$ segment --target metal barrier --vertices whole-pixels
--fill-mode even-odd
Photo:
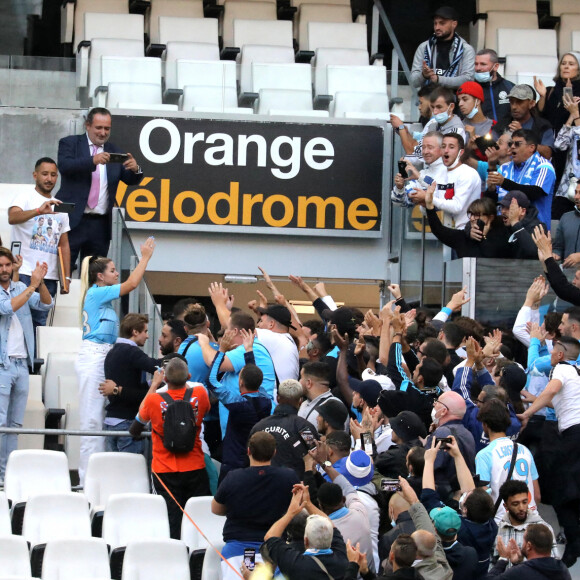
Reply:
[[[19,434],[42,435],[58,436],[62,435],[81,436],[92,436],[115,437],[133,437],[129,431],[109,431],[102,430],[98,431],[63,429],[16,428],[0,427],[0,434]],[[141,435],[143,437],[151,437],[151,431],[143,431]]]

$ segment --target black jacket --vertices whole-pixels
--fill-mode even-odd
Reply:
[[[512,567],[506,571],[507,564],[507,560],[500,560],[490,571],[487,578],[492,579],[498,578],[508,580],[571,580],[571,576],[566,566],[559,560],[552,557],[544,557],[525,561],[521,564]]]
[[[119,395],[113,395],[108,397],[109,402],[106,408],[106,416],[121,419],[133,420],[138,412],[139,406],[149,389],[146,379],[146,373],[153,374],[158,366],[159,361],[148,356],[137,346],[123,342],[115,344],[106,356],[104,364],[105,378],[110,379],[123,388]]]
[[[469,237],[469,226],[464,230],[459,230],[447,227],[442,224],[435,209],[427,209],[426,212],[430,228],[433,234],[444,244],[455,250],[459,258],[468,257],[499,258],[511,257],[511,250],[508,240],[510,235],[503,223],[498,220],[491,227],[485,239],[479,242]]]
[[[286,404],[279,404],[275,409],[272,415],[261,420],[251,429],[250,436],[259,431],[265,431],[273,435],[276,441],[276,453],[272,460],[272,465],[292,468],[302,480],[304,476],[304,463],[303,459],[306,449],[299,435],[299,430],[303,428],[309,428],[318,440],[318,433],[312,424],[304,418],[298,416],[296,408]]]
[[[382,476],[389,478],[397,478],[398,476],[407,477],[408,473],[406,465],[406,457],[408,452],[412,447],[419,446],[423,446],[419,439],[414,439],[409,441],[401,443],[397,445],[393,445],[386,451],[378,455],[375,462],[375,468]]]
[[[511,234],[509,242],[512,247],[512,256],[517,259],[537,259],[537,248],[531,236],[534,228],[541,224],[546,232],[546,225],[539,220],[537,208],[530,206],[527,210],[526,214],[521,221],[512,226],[508,226],[508,230]]]
[[[386,572],[382,575],[378,576],[370,570],[366,574],[362,575],[363,580],[423,580],[423,577],[415,568],[411,567],[409,568],[401,568],[393,572]],[[359,573],[359,567],[357,563],[349,562],[343,580],[357,580]]]
[[[457,541],[448,547],[444,547],[444,552],[449,564],[453,571],[453,580],[458,580],[471,579],[475,577],[478,566],[478,555],[475,549],[469,546],[464,546]]]
[[[497,74],[497,80],[485,83],[480,83],[484,93],[484,100],[481,104],[482,113],[489,119],[494,119],[500,123],[503,119],[511,116],[511,108],[507,96],[513,87],[514,83],[505,79],[501,75]],[[495,116],[494,113],[494,105],[495,107]],[[501,97],[499,95],[503,93]]]
[[[546,275],[547,279],[558,298],[566,301],[576,306],[580,306],[580,289],[568,281],[568,280],[554,259],[555,258],[549,257],[544,263],[546,270]]]
[[[390,530],[381,536],[379,539],[378,549],[380,562],[388,558],[392,544],[400,534],[412,534],[415,530],[415,526],[408,511],[406,511],[399,514],[397,518],[395,527]]]

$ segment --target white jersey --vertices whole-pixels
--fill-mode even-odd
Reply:
[[[553,368],[549,379],[556,379],[562,382],[562,388],[553,398],[554,409],[558,420],[558,425],[560,432],[572,426],[580,424],[580,377],[575,366],[570,364],[560,363]]]
[[[453,169],[447,169],[446,181],[439,183],[434,195],[433,204],[438,210],[442,210],[444,214],[443,224],[449,227],[454,227],[457,229],[464,229],[469,220],[467,216],[467,209],[473,200],[481,199],[481,180],[476,170],[463,163]]]
[[[496,501],[499,495],[500,486],[507,480],[510,468],[514,442],[507,437],[501,437],[491,442],[476,455],[475,459],[477,475],[484,481],[489,481],[492,499]],[[513,470],[512,479],[526,482],[530,495],[529,509],[537,509],[534,494],[533,481],[538,479],[538,472],[532,455],[528,448],[519,443],[515,466]],[[495,517],[496,523],[500,521],[505,511],[501,502]]]
[[[299,361],[298,350],[292,336],[288,333],[279,333],[266,329],[257,329],[257,336],[260,341],[268,351],[272,359],[277,377],[279,382],[288,379],[299,379]]]
[[[30,276],[35,267],[37,262],[46,262],[48,266],[46,280],[58,280],[57,251],[61,236],[70,230],[68,214],[64,213],[36,215],[22,224],[11,225],[11,241],[21,241],[21,254],[23,261],[20,273]],[[32,187],[32,191],[20,193],[13,201],[11,207],[17,207],[25,211],[39,208],[42,204],[51,199],[40,194]]]

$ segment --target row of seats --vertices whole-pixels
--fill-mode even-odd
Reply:
[[[2,572],[2,578],[31,578],[32,574],[36,574],[43,580],[107,580],[112,577],[107,546],[104,540],[97,538],[80,538],[71,536],[60,539],[51,539],[47,542],[41,565],[35,570],[31,563],[26,540],[18,535],[0,538],[0,568]],[[186,544],[177,540],[166,539],[162,540],[135,540],[127,545],[122,566],[120,580],[155,580],[166,577],[175,580],[190,580],[189,564]]]

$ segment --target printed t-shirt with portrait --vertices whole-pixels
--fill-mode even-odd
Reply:
[[[36,215],[25,222],[11,226],[11,238],[13,242],[17,241],[21,242],[21,252],[23,263],[19,273],[30,276],[35,267],[37,262],[46,262],[48,266],[46,280],[58,280],[57,249],[62,235],[70,230],[68,214],[63,213]],[[11,207],[17,207],[25,211],[36,209],[50,199],[43,196],[33,188],[32,192],[22,192],[13,201]]]
[[[209,397],[206,389],[202,384],[188,382],[188,386],[178,389],[173,389],[166,391],[174,400],[183,399],[186,388],[193,388],[192,396],[190,400],[196,419],[197,432],[193,451],[186,453],[173,453],[165,448],[163,443],[164,423],[164,415],[167,408],[167,403],[159,393],[148,394],[144,400],[136,420],[145,423],[151,420],[153,449],[152,470],[159,473],[187,472],[205,468],[205,460],[200,437],[202,421],[204,416],[210,408]]]
[[[112,304],[112,300],[119,298],[121,285],[117,284],[110,286],[104,286],[100,287],[95,285],[88,289],[84,302],[82,315],[83,339],[102,344],[114,344],[118,336],[119,322],[116,312]]]

